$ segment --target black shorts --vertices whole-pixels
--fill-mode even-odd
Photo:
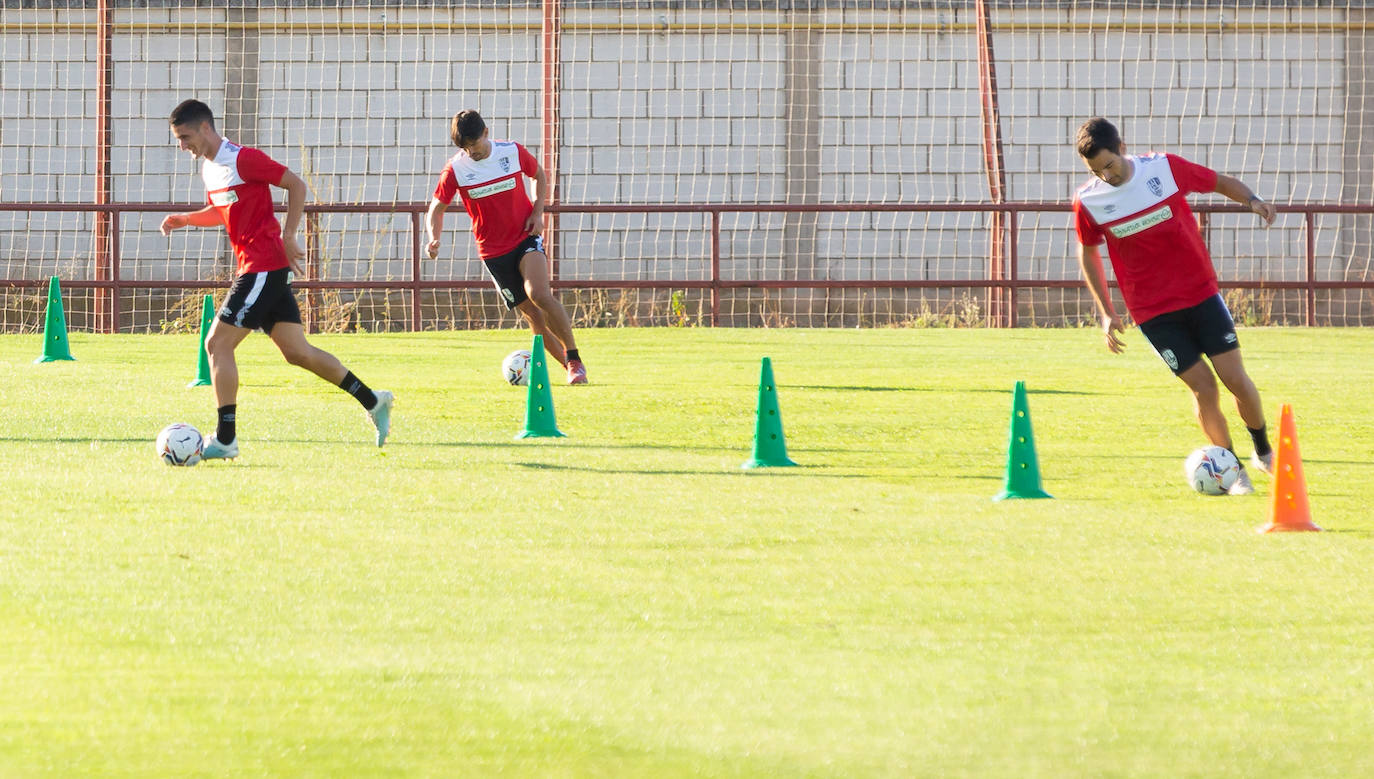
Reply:
[[[508,253],[483,260],[483,261],[508,309],[513,309],[528,298],[524,288],[524,277],[520,270],[520,262],[528,252],[543,252],[542,236],[529,236],[521,244]]]
[[[261,329],[268,334],[277,322],[301,324],[302,320],[299,308],[290,284],[289,269],[283,268],[278,270],[240,274],[234,281],[225,300],[218,313],[218,319],[227,324],[249,329]]]
[[[1192,367],[1205,354],[1210,357],[1236,349],[1239,345],[1232,318],[1219,293],[1218,294],[1195,306],[1159,315],[1138,325],[1140,329],[1156,351],[1176,376]]]

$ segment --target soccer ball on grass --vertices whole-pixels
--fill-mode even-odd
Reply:
[[[1185,460],[1184,469],[1185,475],[1193,489],[1199,493],[1207,495],[1225,495],[1239,477],[1241,466],[1236,457],[1227,449],[1217,446],[1206,446],[1193,451]]]
[[[156,441],[156,448],[159,456],[167,465],[182,466],[195,466],[201,459],[204,442],[201,434],[196,428],[184,423],[174,423],[161,430]]]
[[[528,384],[529,368],[531,357],[531,352],[527,350],[518,350],[511,353],[503,360],[502,367],[503,376],[509,384],[517,386],[524,386]]]

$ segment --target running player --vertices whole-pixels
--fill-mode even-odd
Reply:
[[[304,254],[294,237],[304,210],[306,184],[298,176],[257,149],[239,146],[217,134],[211,109],[199,100],[187,100],[176,106],[170,117],[171,128],[180,148],[203,160],[202,173],[209,205],[195,212],[169,214],[160,225],[164,236],[181,227],[225,226],[237,260],[237,275],[205,341],[218,408],[217,430],[205,443],[203,459],[236,458],[240,452],[236,436],[236,398],[239,382],[234,350],[253,329],[260,329],[269,335],[289,363],[307,369],[348,392],[362,404],[376,429],[376,446],[382,446],[388,434],[393,394],[385,390],[372,391],[349,371],[334,356],[307,343],[291,284],[291,272],[303,275],[299,260]],[[286,225],[282,227],[275,218],[269,184],[289,191]]]
[[[1213,371],[1232,394],[1255,447],[1250,465],[1272,474],[1272,454],[1259,393],[1244,368],[1233,320],[1220,294],[1212,262],[1185,196],[1192,192],[1215,192],[1249,208],[1268,226],[1275,220],[1276,209],[1238,180],[1171,154],[1128,155],[1116,127],[1101,117],[1088,120],[1079,129],[1076,149],[1095,177],[1077,190],[1073,203],[1083,276],[1101,314],[1107,347],[1115,354],[1124,349],[1122,320],[1115,311],[1105,281],[1099,246],[1105,241],[1126,308],[1156,352],[1191,391],[1201,429],[1212,444],[1234,451],[1227,421],[1219,406],[1219,394]],[[1230,494],[1252,494],[1253,486],[1244,467]],[[1212,369],[1201,358],[1205,353]]]
[[[543,215],[550,188],[547,173],[519,142],[489,139],[487,126],[478,111],[465,110],[452,117],[451,139],[460,150],[444,166],[427,213],[427,256],[437,258],[445,211],[458,194],[471,218],[478,251],[508,309],[518,309],[533,333],[542,335],[547,352],[566,368],[568,384],[587,384],[586,370],[579,356],[568,314],[551,290],[547,257],[542,247]],[[536,200],[530,201],[524,178],[532,177],[536,184]]]

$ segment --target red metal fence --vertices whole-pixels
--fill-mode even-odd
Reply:
[[[721,291],[732,289],[957,289],[989,291],[989,324],[1017,326],[1018,294],[1024,290],[1082,288],[1081,278],[1020,278],[1018,274],[1018,224],[1026,213],[1069,212],[1067,203],[1041,202],[1001,203],[899,204],[731,204],[551,205],[550,214],[593,214],[702,213],[710,215],[710,278],[636,280],[554,279],[555,289],[697,289],[710,291],[710,324],[719,325]],[[721,274],[720,216],[727,213],[777,213],[781,212],[973,212],[1003,215],[1008,242],[1007,260],[1004,267],[990,267],[986,278],[863,279],[851,280],[803,279],[724,279]],[[82,212],[108,215],[107,246],[97,256],[108,257],[108,266],[96,269],[94,279],[63,279],[64,287],[102,291],[109,304],[98,308],[97,330],[115,332],[120,315],[120,291],[143,289],[194,289],[223,285],[221,279],[133,280],[120,278],[120,215],[127,213],[181,212],[193,206],[162,203],[0,203],[0,212]],[[409,214],[412,231],[409,280],[303,280],[295,283],[301,289],[411,290],[411,329],[423,329],[421,291],[488,288],[483,280],[424,280],[422,246],[424,203],[367,204],[307,204],[307,214],[350,213]],[[1374,280],[1320,280],[1316,278],[1316,215],[1321,214],[1374,215],[1374,205],[1282,205],[1279,212],[1303,214],[1306,251],[1301,280],[1221,280],[1221,288],[1251,290],[1301,290],[1304,294],[1304,323],[1315,327],[1318,290],[1374,290]],[[42,289],[46,279],[0,278],[0,287]],[[1211,213],[1242,213],[1246,210],[1235,205],[1196,204],[1204,222]]]

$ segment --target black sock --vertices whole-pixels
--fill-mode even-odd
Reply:
[[[366,410],[372,410],[377,404],[377,399],[374,393],[349,370],[339,385],[339,386],[359,401]]]
[[[577,349],[570,349],[566,351],[566,359],[569,361],[580,360],[579,354]]]
[[[1256,429],[1247,428],[1252,438],[1256,455],[1263,457],[1269,455],[1272,450],[1270,443],[1267,436],[1267,426],[1262,426]]]
[[[215,437],[218,442],[226,445],[234,442],[236,435],[236,403],[218,407],[218,419]]]

